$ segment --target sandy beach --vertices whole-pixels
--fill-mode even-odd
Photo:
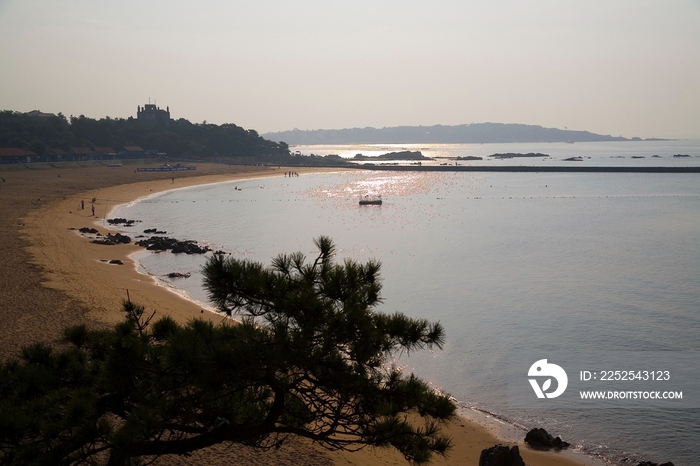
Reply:
[[[168,315],[183,323],[194,317],[221,320],[219,316],[202,310],[199,306],[156,284],[152,278],[139,273],[129,255],[141,249],[133,245],[106,246],[94,244],[77,230],[83,227],[94,227],[104,234],[108,232],[105,221],[112,207],[161,191],[200,184],[282,175],[289,169],[204,164],[198,164],[195,172],[135,172],[134,167],[109,168],[101,164],[89,167],[41,168],[0,168],[0,219],[0,248],[3,260],[0,269],[0,314],[4,324],[0,328],[0,356],[4,359],[17,355],[22,346],[35,342],[57,343],[65,326],[82,323],[95,327],[107,326],[122,320],[121,303],[127,296],[150,311],[157,310],[157,316]],[[358,453],[330,452],[301,440],[291,440],[278,450],[263,453],[240,447],[218,447],[200,451],[187,458],[169,458],[160,460],[158,464],[208,464],[351,465],[395,465],[408,464],[398,453],[387,450],[366,449]],[[445,426],[445,430],[454,440],[454,448],[447,458],[436,457],[431,465],[477,465],[481,450],[499,443],[518,444],[526,465],[545,466],[603,465],[574,452],[538,452],[528,447],[513,434],[504,434],[498,424],[476,413],[468,413]],[[301,175],[322,170],[293,168]],[[114,259],[122,261],[123,265],[108,264]]]

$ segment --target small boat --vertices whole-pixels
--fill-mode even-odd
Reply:
[[[382,199],[380,195],[366,195],[359,199],[359,205],[382,205]]]

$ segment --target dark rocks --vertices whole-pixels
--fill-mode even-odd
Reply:
[[[544,428],[535,428],[526,433],[525,442],[534,449],[541,450],[549,450],[550,448],[554,448],[558,450],[567,448],[571,445],[564,441],[559,437],[553,438]]]
[[[129,244],[131,241],[131,237],[117,233],[113,235],[111,233],[101,239],[96,239],[90,242],[95,244],[110,245],[125,244]]]
[[[79,232],[86,234],[99,234],[99,231],[96,229],[94,228],[84,227],[79,229]]]
[[[561,160],[568,161],[583,161],[583,158],[579,156],[574,156],[576,157],[571,157]]]
[[[112,225],[118,225],[131,226],[138,221],[134,220],[128,220],[124,218],[114,218],[112,219],[107,219],[107,222]]]
[[[673,157],[682,158],[686,157],[690,157],[690,155],[686,154],[677,154],[673,155]]]
[[[157,236],[137,241],[136,245],[154,251],[164,251],[169,250],[173,253],[198,254],[203,254],[212,250],[208,247],[202,247],[198,245],[196,241],[191,240],[181,241],[173,238]]]
[[[423,155],[421,151],[400,151],[398,152],[393,152],[380,155],[378,158],[382,160],[430,160],[430,158]]]
[[[123,261],[122,261],[118,259],[106,260],[108,259],[100,259],[99,261],[103,263],[115,265],[124,265]]]
[[[178,272],[170,272],[172,273],[168,273],[167,276],[169,278],[188,278],[192,275],[191,274],[190,272],[182,272],[184,273]]]
[[[673,466],[675,465],[671,462],[661,463],[656,463],[648,461],[644,461],[646,462],[641,462],[636,466]]]
[[[152,229],[147,229],[143,231],[143,233],[148,234],[161,234],[159,235],[167,234],[167,232],[165,231],[160,231],[155,228],[150,228]]]
[[[375,157],[362,155],[363,154],[356,154],[352,160],[430,160],[430,158],[425,156],[419,151],[401,151],[399,152],[392,152],[383,154]]]
[[[483,160],[483,157],[475,156],[467,156],[461,157],[463,156],[459,156],[455,159],[457,160],[470,161],[479,160]]]
[[[479,466],[525,466],[525,464],[521,456],[520,457],[518,446],[509,447],[502,445],[495,445],[495,446],[482,450],[479,461]]]
[[[198,254],[203,254],[212,250],[208,247],[202,247],[198,246],[196,241],[190,240],[185,241],[178,241],[172,249],[172,253]]]

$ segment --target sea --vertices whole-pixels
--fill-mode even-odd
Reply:
[[[118,207],[109,215],[140,221],[122,230],[133,237],[150,228],[166,231],[169,237],[194,240],[237,257],[269,264],[277,254],[300,251],[314,258],[313,238],[327,234],[336,242],[338,259],[381,260],[383,302],[376,311],[440,321],[447,331],[444,349],[399,356],[395,363],[452,396],[464,408],[488,414],[491,419],[523,430],[539,426],[573,444],[570,448],[613,464],[628,465],[644,460],[690,466],[700,465],[700,393],[686,377],[700,377],[700,173],[618,173],[354,171],[287,176],[282,168],[278,177],[212,184],[161,192]],[[419,151],[435,160],[424,164],[481,165],[700,166],[700,140],[530,144],[412,144],[291,147],[300,155],[375,155],[397,151]],[[623,387],[636,387],[635,374],[670,372],[663,389],[686,390],[678,402],[603,406],[582,402],[559,409],[540,400],[525,381],[533,405],[521,405],[512,397],[513,360],[560,362],[594,351],[601,356],[588,370],[610,380],[585,382],[595,389],[616,390],[615,371],[623,371],[634,380]],[[152,276],[161,284],[208,309],[212,307],[202,286],[201,268],[207,256],[143,252],[135,254],[141,272]],[[357,199],[367,194],[383,196],[381,206],[360,206]],[[546,156],[498,159],[488,156],[499,153],[538,153]],[[581,386],[584,372],[568,370],[569,387]],[[166,278],[170,272],[191,273],[189,278]],[[529,362],[522,369],[522,380],[528,376]],[[685,372],[672,363],[683,360]],[[472,156],[483,160],[457,159]]]

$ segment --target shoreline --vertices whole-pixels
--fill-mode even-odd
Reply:
[[[161,315],[169,315],[182,324],[194,317],[213,319],[222,318],[213,313],[204,313],[198,304],[157,283],[155,278],[139,272],[133,254],[145,250],[132,244],[115,246],[95,245],[75,230],[101,220],[90,215],[90,208],[78,209],[80,200],[95,198],[96,215],[102,213],[102,223],[95,226],[103,233],[116,231],[104,225],[104,221],[115,207],[159,192],[212,183],[276,176],[281,176],[283,169],[262,169],[239,173],[199,175],[193,173],[173,181],[170,174],[164,178],[96,188],[67,195],[31,211],[24,218],[26,223],[20,231],[29,239],[32,262],[43,270],[42,285],[60,292],[87,307],[86,318],[100,325],[111,325],[122,320],[121,303],[126,297],[126,289],[134,301],[145,306],[147,311],[157,309]],[[454,448],[448,458],[435,457],[430,464],[445,465],[477,464],[481,450],[499,443],[519,446],[524,460],[531,466],[597,466],[605,463],[571,450],[559,453],[535,451],[523,443],[524,431],[518,441],[505,435],[491,416],[471,410],[472,415],[462,409],[458,418],[444,427],[444,432],[455,439]],[[299,442],[292,442],[292,448],[315,449],[316,453],[338,465],[371,465],[408,464],[396,451],[367,448],[357,453],[337,452],[329,453],[319,448]],[[276,461],[265,453],[253,455],[252,464],[265,464]],[[338,171],[338,169],[294,168],[299,174]],[[201,462],[207,454],[208,449],[194,455],[190,464]],[[99,260],[121,259],[125,265],[105,264]]]
[[[127,298],[127,291],[133,301],[145,306],[148,311],[155,309],[160,316],[167,315],[182,324],[195,317],[216,318],[214,313],[204,313],[198,304],[165,287],[158,285],[156,278],[137,271],[138,263],[130,256],[145,250],[133,244],[109,246],[94,244],[77,230],[86,226],[98,229],[102,234],[119,232],[105,222],[112,210],[119,205],[132,202],[163,191],[215,183],[278,176],[281,172],[277,169],[261,168],[241,173],[204,175],[173,178],[169,173],[166,179],[144,181],[102,188],[69,196],[30,213],[22,233],[29,237],[32,244],[29,249],[34,262],[45,271],[45,286],[61,291],[90,309],[88,318],[109,325],[122,321],[121,302]],[[124,265],[116,265],[105,262],[119,259]],[[84,209],[79,208],[81,200],[86,200]],[[91,213],[91,205],[95,205],[95,217]],[[321,170],[303,170],[308,172]]]

